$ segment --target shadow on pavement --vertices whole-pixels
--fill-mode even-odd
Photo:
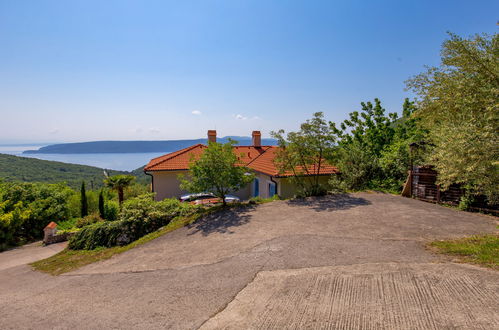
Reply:
[[[238,207],[232,208],[212,214],[202,218],[201,220],[188,226],[189,229],[194,228],[194,230],[187,235],[193,235],[200,232],[205,236],[206,236],[212,233],[233,233],[230,228],[243,225],[249,222],[251,217],[249,211],[253,210],[256,207],[253,205],[249,205],[242,208]]]
[[[291,200],[287,201],[288,205],[293,206],[303,206],[311,208],[318,212],[323,211],[329,211],[344,210],[360,206],[369,205],[372,203],[364,198],[358,197],[354,197],[350,195],[346,194],[336,194],[334,195],[330,195],[318,197],[311,197]]]

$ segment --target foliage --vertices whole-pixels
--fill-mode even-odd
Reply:
[[[252,197],[250,198],[249,203],[250,204],[262,204],[274,201],[281,200],[281,199],[276,193],[273,197],[265,198],[259,197],[261,196]]]
[[[22,182],[65,183],[73,189],[79,189],[81,185],[82,180],[86,182],[87,188],[98,189],[103,186],[102,178],[104,178],[103,169],[91,166],[71,164],[53,161],[49,161],[3,154],[0,154],[0,177],[9,182]],[[140,171],[133,171],[134,175],[141,175],[140,183],[150,183],[150,178],[146,176]],[[105,170],[111,175],[125,174],[129,172],[109,170]]]
[[[214,142],[210,142],[208,146],[198,160],[192,160],[189,169],[189,179],[182,175],[178,176],[181,182],[181,188],[192,193],[210,192],[221,199],[226,206],[225,196],[232,191],[236,191],[242,188],[252,181],[254,176],[248,172],[249,170],[240,163],[237,156],[233,151],[233,146],[235,142],[231,141],[224,144]]]
[[[381,176],[381,170],[378,158],[372,156],[368,149],[361,145],[360,141],[353,141],[349,144],[337,149],[337,160],[335,164],[341,172],[340,177],[335,176],[331,178],[330,183],[333,188],[340,191],[349,190],[360,190],[368,188],[373,188],[373,182]]]
[[[403,106],[401,119],[396,113],[390,113],[386,115],[379,99],[375,99],[374,102],[361,103],[362,108],[360,113],[356,111],[349,114],[349,119],[341,123],[339,129],[334,122],[329,122],[333,132],[337,135],[338,147],[335,151],[335,163],[341,171],[341,178],[332,178],[331,184],[341,190],[382,189],[399,190],[406,178],[410,163],[409,145],[414,142],[420,142],[424,137],[425,131],[420,128],[418,119],[413,116],[416,108],[413,102],[406,99]]]
[[[322,112],[313,113],[313,118],[308,120],[300,125],[300,130],[296,132],[290,132],[285,135],[285,130],[280,130],[276,132],[272,132],[272,136],[277,140],[280,148],[276,156],[275,163],[281,174],[288,173],[292,174],[291,180],[298,186],[300,190],[299,194],[306,196],[319,195],[323,194],[327,191],[327,187],[322,186],[319,181],[320,176],[320,172],[324,165],[326,157],[331,163],[333,156],[333,148],[336,141],[335,133],[327,123]]]
[[[135,180],[124,190],[124,199],[127,199],[140,196],[151,192],[151,188],[150,185],[146,185]]]
[[[499,200],[499,88],[499,35],[478,35],[465,39],[450,33],[450,38],[443,43],[441,54],[441,64],[437,67],[431,67],[424,72],[407,81],[407,86],[419,95],[418,112],[423,124],[429,131],[428,139],[434,146],[426,159],[428,163],[434,165],[439,174],[438,181],[444,188],[453,183],[460,183],[466,185],[472,194],[485,194],[493,204]]]
[[[104,197],[102,189],[101,189],[99,193],[99,200],[98,204],[99,210],[99,216],[104,219],[105,217],[105,204]]]
[[[447,241],[435,241],[429,244],[430,247],[436,248],[439,253],[449,254],[451,255],[458,256],[463,262],[467,262],[477,264],[496,269],[499,269],[499,235],[479,235]]]
[[[80,215],[82,218],[88,215],[88,204],[85,186],[85,182],[82,182],[80,193],[81,212]]]
[[[78,228],[82,228],[89,225],[100,222],[104,221],[103,220],[97,213],[94,213],[78,219],[77,218],[75,225]]]
[[[43,228],[51,221],[64,221],[70,218],[70,212],[67,201],[74,192],[69,188],[61,184],[11,183],[0,183],[0,250],[12,245],[20,244],[43,236]]]
[[[34,269],[54,275],[58,275],[72,271],[91,263],[103,260],[108,259],[117,254],[122,253],[161,236],[172,231],[192,223],[204,214],[213,212],[216,207],[208,209],[199,209],[191,215],[182,217],[177,217],[168,224],[159,230],[152,232],[129,244],[124,246],[120,246],[109,248],[97,248],[93,250],[74,250],[66,249],[48,258],[32,263]]]
[[[90,250],[99,247],[105,247],[122,246],[130,243],[149,233],[150,233],[166,225],[175,217],[189,215],[197,208],[187,203],[182,203],[175,199],[168,199],[158,202],[153,201],[151,193],[128,200],[123,205],[120,213],[119,220],[115,221],[98,223],[85,227],[71,238],[68,248],[77,250],[81,249]]]
[[[61,221],[57,222],[57,230],[60,231],[72,231],[76,229],[76,222],[77,222],[79,218],[70,218],[70,219],[63,221]]]
[[[115,201],[109,200],[107,200],[104,205],[104,219],[109,221],[113,221],[118,219],[119,209],[119,203]]]
[[[134,176],[130,175],[114,175],[116,176],[107,177],[104,181],[107,187],[117,191],[118,193],[118,198],[120,206],[123,203],[124,199],[124,189],[128,187],[135,178]]]

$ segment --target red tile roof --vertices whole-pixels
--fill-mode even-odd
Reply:
[[[234,146],[233,151],[238,157],[242,165],[261,173],[276,177],[285,177],[294,176],[291,171],[280,174],[274,162],[279,147],[273,146],[263,146],[259,147],[249,146]],[[187,148],[171,153],[152,159],[146,166],[144,170],[148,172],[161,171],[188,170],[191,160],[196,160],[202,153],[206,146],[202,144],[198,144]],[[338,172],[337,168],[326,163],[322,163],[319,175],[333,174]],[[311,166],[308,170],[309,174],[315,174],[315,166]],[[298,169],[299,174],[307,175],[306,171],[302,169]]]
[[[57,224],[56,223],[52,221],[53,222],[51,222],[44,228],[47,229],[53,229],[57,227]]]
[[[188,170],[190,161],[194,160],[200,156],[205,148],[208,148],[202,144],[197,144],[153,159],[146,165],[144,171],[154,171],[177,170]]]

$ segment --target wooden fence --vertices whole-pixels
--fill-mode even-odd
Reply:
[[[409,174],[408,179],[404,188],[402,195],[407,197],[411,197],[422,200],[442,204],[458,205],[465,192],[464,188],[458,184],[451,185],[448,189],[444,190],[438,185],[436,184],[437,178],[437,173],[432,166],[415,166]],[[488,205],[485,196],[476,196],[474,201],[470,208],[476,211],[481,211],[498,215],[499,211],[497,205],[494,206]]]

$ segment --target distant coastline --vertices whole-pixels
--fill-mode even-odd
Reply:
[[[185,148],[195,144],[206,143],[207,139],[191,139],[189,140],[174,140],[152,141],[99,141],[75,143],[70,143],[54,144],[42,147],[36,150],[25,150],[22,154],[72,154],[125,153],[146,153],[165,152],[173,150],[177,150]],[[247,145],[251,144],[251,137],[231,137],[218,138],[218,142],[226,143],[231,139],[237,141],[239,145]],[[262,145],[276,145],[277,141],[273,139],[262,139]]]

